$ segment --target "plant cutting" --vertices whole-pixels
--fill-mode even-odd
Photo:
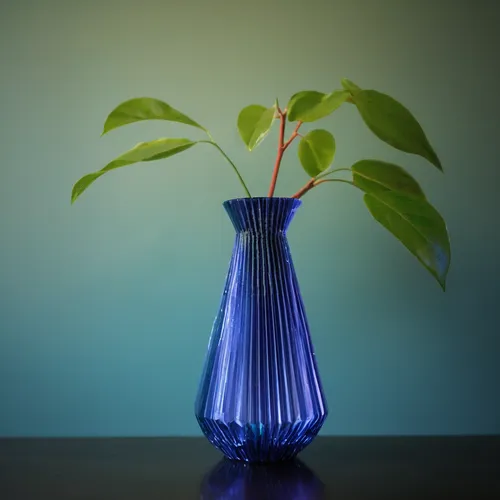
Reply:
[[[213,326],[195,407],[196,417],[206,437],[229,458],[253,462],[268,462],[292,458],[316,436],[327,415],[327,407],[315,360],[307,321],[286,235],[287,229],[304,196],[321,185],[344,183],[359,190],[371,215],[406,247],[445,290],[451,255],[449,237],[444,219],[427,199],[417,181],[401,166],[375,159],[360,159],[348,168],[334,166],[336,143],[334,136],[323,128],[303,129],[312,123],[328,117],[341,106],[351,106],[357,111],[368,128],[382,141],[403,152],[420,156],[442,172],[441,162],[419,123],[410,111],[395,99],[379,91],[363,89],[347,79],[342,79],[341,88],[330,93],[303,91],[294,94],[283,109],[277,99],[271,107],[254,104],[241,109],[237,121],[238,131],[247,149],[252,151],[265,139],[276,121],[279,125],[277,152],[267,195],[253,198],[238,168],[205,127],[163,101],[147,97],[131,99],[117,106],[105,120],[103,135],[125,125],[148,120],[164,120],[190,126],[203,132],[207,137],[200,140],[184,138],[162,138],[138,144],[97,171],[84,176],[73,186],[72,203],[94,182],[107,172],[136,163],[165,159],[199,145],[209,146],[218,151],[233,170],[242,186],[245,196],[229,200],[223,204],[236,230],[235,243],[220,307]],[[307,182],[288,197],[275,197],[274,193],[285,154],[294,142],[298,142],[297,151],[300,163],[308,176]],[[294,127],[286,137],[287,123]]]

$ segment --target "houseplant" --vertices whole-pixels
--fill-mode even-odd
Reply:
[[[150,98],[131,99],[117,106],[109,115],[104,126],[103,134],[127,124],[148,120],[165,120],[201,129],[209,139],[166,138],[140,143],[96,172],[83,177],[73,186],[72,203],[99,177],[112,170],[136,163],[162,159],[182,152],[198,144],[207,144],[217,149],[231,166],[241,183],[246,197],[225,201],[224,206],[236,230],[236,237],[220,308],[214,323],[196,404],[196,416],[205,436],[229,458],[253,462],[277,461],[293,457],[316,436],[327,415],[327,408],[315,360],[308,326],[285,232],[305,194],[322,184],[337,182],[348,184],[363,192],[365,204],[373,217],[406,246],[437,281],[444,291],[451,257],[448,233],[443,218],[427,200],[417,181],[401,167],[380,160],[362,159],[348,168],[332,168],[336,146],[334,137],[325,129],[314,129],[302,135],[302,126],[327,117],[342,105],[352,105],[372,132],[381,140],[401,151],[421,156],[441,171],[441,163],[420,125],[408,109],[391,97],[378,91],[362,89],[348,79],[342,79],[342,89],[326,94],[315,91],[302,91],[293,95],[283,110],[276,99],[273,106],[249,105],[238,114],[237,126],[241,137],[249,152],[258,146],[267,135],[275,121],[279,121],[279,135],[276,159],[267,197],[252,197],[237,167],[204,127],[164,102]],[[288,198],[273,197],[283,157],[289,147],[299,136],[298,155],[302,166],[309,176],[307,183]],[[293,133],[285,139],[287,121],[294,124]],[[351,178],[339,177],[348,172]]]

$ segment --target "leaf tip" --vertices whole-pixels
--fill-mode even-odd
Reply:
[[[100,136],[101,137],[108,133],[110,131],[114,128],[117,128],[110,124],[109,121],[109,115],[104,124],[102,132]]]
[[[439,171],[444,172],[441,161],[431,146],[430,148],[428,148],[431,150],[426,153],[428,154],[421,154],[421,156],[428,160],[432,165],[436,167]]]
[[[80,190],[79,188],[79,184],[81,180],[81,178],[79,181],[75,183],[72,189],[71,196],[71,204],[72,206],[77,199],[78,199],[82,192],[81,188]]]

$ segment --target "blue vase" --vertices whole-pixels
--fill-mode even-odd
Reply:
[[[272,462],[294,458],[318,433],[327,415],[327,407],[318,372],[305,313],[286,235],[287,228],[302,201],[292,198],[241,198],[227,201],[223,204],[236,230],[235,242],[219,311],[214,322],[195,406],[196,417],[203,432],[211,443],[231,459],[253,462]]]

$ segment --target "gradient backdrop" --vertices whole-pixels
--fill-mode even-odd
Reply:
[[[305,88],[331,92],[345,75],[362,86],[387,92],[408,106],[419,119],[444,163],[445,176],[421,159],[393,150],[370,135],[353,107],[346,106],[317,125],[331,130],[337,138],[336,166],[348,166],[360,158],[374,157],[402,164],[414,174],[447,221],[452,239],[452,264],[446,294],[401,244],[372,220],[358,192],[343,184],[325,184],[307,196],[288,232],[330,409],[323,434],[440,434],[500,432],[499,235],[498,222],[499,10],[493,1],[314,0],[302,1],[256,0],[252,2],[144,0],[140,1],[2,0],[0,10],[0,436],[61,436],[200,435],[193,413],[193,403],[211,327],[219,302],[233,242],[233,230],[220,202],[243,194],[237,179],[215,149],[202,145],[169,160],[126,168],[103,177],[71,208],[69,201],[72,184],[138,142],[164,136],[202,138],[201,131],[165,122],[138,124],[99,137],[106,114],[121,101],[138,95],[161,98],[207,126],[241,169],[254,195],[265,195],[275,155],[277,126],[258,150],[247,154],[234,126],[239,109],[251,103],[272,105],[277,95],[284,104],[292,93]],[[295,144],[285,159],[276,194],[290,195],[307,180],[297,161]]]

